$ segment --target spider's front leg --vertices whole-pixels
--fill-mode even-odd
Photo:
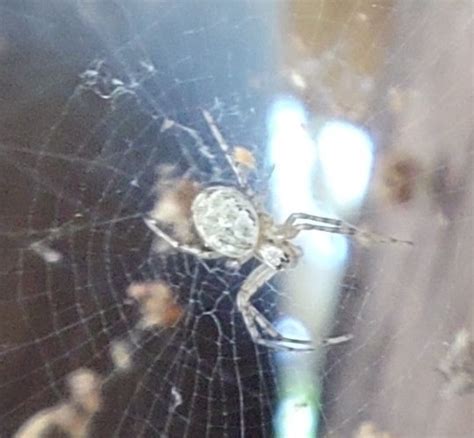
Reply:
[[[211,114],[206,110],[202,110],[203,116],[206,121],[213,136],[224,155],[235,177],[240,188],[244,189],[248,189],[247,178],[246,174],[238,164],[233,157],[231,151],[232,148],[228,145]]]
[[[262,264],[255,269],[244,282],[237,296],[237,306],[242,316],[252,338],[255,343],[277,349],[289,350],[310,351],[315,349],[310,341],[294,339],[285,337],[278,332],[273,326],[271,322],[254,307],[250,301],[252,297],[264,283],[272,278],[278,272],[266,265]]]
[[[395,243],[400,244],[413,245],[413,242],[390,237],[383,236],[370,232],[362,230],[342,220],[312,215],[304,213],[292,213],[287,219],[284,225],[286,228],[288,235],[293,238],[301,231],[306,230],[317,230],[325,232],[352,236],[357,239],[364,241],[383,243]]]
[[[156,235],[164,240],[173,248],[179,251],[193,255],[199,258],[206,259],[214,259],[222,256],[217,252],[181,243],[169,235],[159,227],[157,221],[150,216],[146,216],[144,220],[146,224]]]

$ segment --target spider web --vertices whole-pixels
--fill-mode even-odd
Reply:
[[[455,333],[463,327],[472,332],[472,51],[472,4],[468,1],[337,1],[293,2],[197,1],[78,1],[10,2],[0,0],[0,279],[0,436],[10,437],[33,414],[66,399],[65,378],[84,366],[102,375],[102,407],[90,423],[90,436],[241,437],[278,436],[365,436],[359,427],[366,421],[396,436],[471,436],[472,396],[441,398],[443,379],[436,369]],[[330,281],[328,265],[317,271],[321,284],[334,283],[331,300],[317,294],[301,297],[293,289],[319,289],[308,280],[317,269],[304,257],[298,269],[265,285],[251,302],[272,321],[296,325],[297,336],[352,333],[352,341],[315,353],[278,353],[253,343],[235,303],[235,296],[256,261],[234,271],[222,260],[208,262],[176,252],[156,252],[156,239],[142,220],[155,204],[165,168],[200,183],[237,183],[201,112],[209,110],[230,145],[243,145],[257,161],[256,175],[249,182],[258,194],[269,194],[284,162],[274,162],[269,151],[268,110],[281,94],[303,104],[315,126],[336,117],[368,129],[377,145],[375,166],[365,203],[350,218],[384,234],[413,238],[413,250],[396,245],[350,246],[348,260]],[[126,293],[131,285],[155,281],[168,285],[184,313],[176,325],[141,328],[142,308]],[[124,345],[130,364],[120,369],[112,354],[116,345]],[[395,188],[386,182],[400,167],[412,169]],[[314,198],[328,198],[315,182]],[[324,322],[314,322],[311,311]],[[301,335],[297,321],[307,329]]]

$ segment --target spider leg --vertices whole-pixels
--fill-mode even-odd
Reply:
[[[221,256],[220,254],[214,251],[203,249],[199,247],[192,246],[181,243],[175,239],[170,236],[159,227],[156,220],[149,216],[148,216],[144,218],[146,224],[155,234],[163,239],[173,248],[179,251],[193,255],[200,258],[207,259],[213,259],[217,258]]]
[[[289,338],[285,338],[276,331],[270,323],[271,331],[276,334],[274,338],[264,338],[259,331],[258,326],[263,327],[258,321],[256,314],[263,316],[249,302],[245,309],[240,310],[253,341],[258,344],[269,348],[290,351],[310,351],[314,350],[309,341],[291,339]],[[299,346],[291,346],[291,344],[303,344]]]
[[[264,316],[251,304],[250,300],[252,297],[265,282],[269,280],[278,272],[273,269],[263,264],[255,269],[244,282],[237,296],[237,305],[249,332],[254,342],[268,347],[289,350],[298,350],[302,351],[309,350],[314,350],[311,341],[288,338],[282,336]],[[263,337],[264,333],[268,337]]]
[[[286,337],[280,334],[262,313],[252,305],[249,303],[249,307],[253,320],[263,333],[264,333],[269,337],[262,337],[259,332],[256,339],[254,339],[258,344],[269,346],[273,348],[285,350],[313,351],[315,349],[310,340],[303,340]]]
[[[260,312],[253,306],[251,308],[254,313],[254,317],[257,324],[269,334],[270,334],[274,341],[283,343],[290,342],[290,343],[308,345],[309,343],[308,341],[289,338],[283,336],[276,330],[268,319]],[[337,336],[334,337],[324,338],[314,344],[318,346],[323,346],[336,345],[350,340],[354,337],[349,334]],[[310,347],[306,350],[314,350],[314,347]],[[300,346],[299,350],[303,350]]]
[[[239,167],[234,160],[231,154],[231,147],[228,145],[220,131],[214,119],[210,113],[206,110],[202,110],[203,115],[214,137],[220,148],[224,154],[226,159],[230,166],[236,178],[238,183],[241,188],[246,189],[247,187],[247,183],[245,175],[241,171]]]
[[[362,240],[374,241],[381,243],[395,243],[413,245],[413,242],[399,239],[392,237],[386,237],[370,232],[364,231],[344,221],[337,219],[318,216],[302,213],[294,213],[289,216],[285,222],[285,226],[297,234],[301,231],[306,230],[314,230],[345,235],[353,236]],[[296,223],[300,220],[305,220],[309,222]]]

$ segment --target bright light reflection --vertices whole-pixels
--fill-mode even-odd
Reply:
[[[335,202],[341,206],[353,208],[358,206],[366,192],[372,168],[374,144],[368,134],[363,130],[349,123],[341,121],[333,121],[327,123],[322,127],[317,139],[317,146],[320,160],[327,186]]]
[[[307,119],[301,104],[293,99],[283,98],[274,103],[269,120],[270,142],[269,154],[271,163],[276,166],[272,176],[275,213],[280,220],[284,220],[288,215],[294,212],[305,212],[325,216],[335,216],[318,209],[313,194],[317,181],[314,173],[317,157],[317,147],[306,129]],[[345,237],[316,232],[307,232],[297,242],[303,247],[307,256],[313,262],[317,261],[327,266],[339,265],[345,262],[348,251],[348,245]]]
[[[276,217],[283,222],[290,213],[303,212],[321,216],[334,217],[334,212],[324,211],[318,208],[314,194],[319,182],[315,172],[317,168],[318,150],[306,127],[308,125],[306,115],[301,104],[294,99],[282,98],[274,104],[269,117],[269,131],[270,135],[269,160],[275,167],[271,181],[272,185],[273,205]],[[293,294],[294,304],[301,305],[300,309],[306,309],[304,304],[309,298],[319,301],[318,316],[314,313],[297,315],[309,321],[309,318],[322,318],[329,308],[328,304],[337,296],[335,279],[339,278],[348,254],[348,245],[346,237],[322,232],[302,232],[296,241],[303,249],[305,256],[300,263],[300,275],[297,281],[292,281],[291,286],[298,287]],[[304,353],[277,352],[276,357],[279,364],[281,384],[287,395],[282,398],[278,406],[275,421],[276,436],[280,438],[295,437],[315,437],[318,418],[316,406],[311,401],[317,398],[316,388],[312,385],[315,378],[310,360],[305,360]],[[276,326],[277,330],[285,336],[297,339],[310,339],[309,333],[298,320],[289,317],[279,320]],[[327,141],[322,143],[320,138],[320,147],[326,147]],[[316,320],[313,329],[319,325]],[[331,180],[332,185],[338,183]]]
[[[276,422],[277,438],[291,438],[295,437],[302,438],[312,438],[315,436],[316,424],[315,407],[310,403],[299,397],[292,396],[294,397],[283,398],[279,404],[276,415]]]
[[[282,219],[291,213],[302,209],[306,209],[314,203],[310,188],[310,175],[314,167],[316,158],[315,151],[315,146],[311,138],[304,128],[307,120],[301,105],[296,101],[289,99],[280,99],[275,103],[270,116],[270,161],[275,167],[272,177],[274,188],[276,212]]]
[[[278,320],[275,324],[276,329],[285,337],[301,339],[309,339],[310,334],[303,324],[299,321],[293,318],[289,317],[283,317]]]
[[[277,320],[275,324],[275,327],[279,333],[281,333],[284,337],[296,339],[307,340],[311,340],[311,334],[302,323],[298,320],[294,318],[290,317],[284,317]],[[297,355],[301,355],[301,352],[295,351],[288,351],[283,350],[279,351],[276,351],[276,358],[279,363],[283,364],[287,362],[291,362],[295,359],[300,359]]]

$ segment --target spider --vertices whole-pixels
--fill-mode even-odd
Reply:
[[[229,146],[224,139],[210,113],[203,109],[203,115],[216,141],[223,153],[237,181],[237,186],[215,185],[204,188],[195,196],[190,209],[193,227],[200,241],[196,246],[182,243],[170,236],[150,214],[143,219],[151,230],[176,250],[193,255],[201,259],[215,259],[226,257],[238,267],[254,257],[261,262],[243,282],[236,298],[236,303],[251,337],[255,343],[275,349],[292,350],[315,350],[312,341],[289,338],[279,333],[268,319],[251,303],[251,299],[263,285],[278,273],[295,267],[303,252],[292,241],[301,231],[314,230],[366,238],[381,242],[412,243],[389,237],[387,238],[363,231],[341,220],[302,213],[293,213],[281,224],[277,224],[270,215],[261,208],[247,184],[246,176],[233,157]],[[332,345],[351,340],[350,334],[320,340],[319,345]]]

